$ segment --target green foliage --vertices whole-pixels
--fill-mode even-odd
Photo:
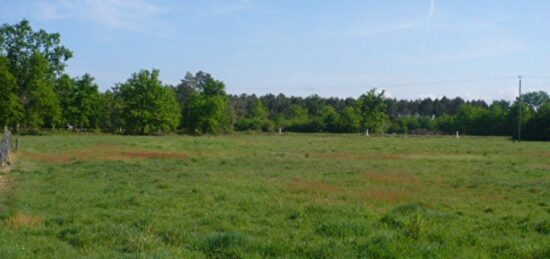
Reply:
[[[194,77],[189,72],[178,88],[180,100],[185,100],[183,104],[184,124],[183,126],[189,133],[216,133],[228,131],[232,128],[233,119],[232,118],[232,113],[229,107],[224,83],[215,79],[210,75],[203,72],[198,72]]]
[[[339,127],[340,128],[342,132],[349,132],[353,133],[359,131],[361,126],[361,118],[359,114],[355,108],[353,107],[346,107],[342,112],[340,116]]]
[[[74,125],[75,122],[77,122],[76,117],[76,113],[78,112],[74,106],[74,102],[75,86],[74,81],[69,75],[65,74],[55,80],[54,89],[60,101],[60,105],[62,112],[62,124],[70,124]]]
[[[191,134],[227,132],[233,130],[256,130],[269,131],[281,127],[286,131],[356,133],[367,129],[375,133],[397,133],[438,134],[442,133],[453,134],[457,131],[469,135],[494,135],[518,137],[518,116],[521,105],[522,119],[519,123],[524,131],[524,138],[535,140],[548,140],[547,111],[546,105],[550,102],[548,94],[542,91],[527,93],[513,104],[507,101],[495,101],[490,105],[481,100],[450,99],[446,97],[434,99],[401,100],[385,98],[384,91],[377,92],[375,88],[357,98],[325,98],[315,95],[304,97],[287,97],[282,94],[228,96],[225,91],[225,84],[213,78],[210,74],[200,71],[194,74],[188,72],[176,87],[163,86],[158,77],[158,70],[141,72],[133,75],[126,83],[117,85],[111,90],[101,94],[92,76],[87,74],[79,78],[73,78],[63,73],[66,61],[72,57],[72,52],[62,45],[59,33],[48,33],[43,30],[34,31],[26,19],[14,25],[4,24],[0,28],[0,126],[21,127],[28,131],[36,132],[41,128],[52,128],[68,125],[111,132],[138,134],[148,134],[173,131],[180,129]]]
[[[114,90],[115,98],[119,100],[121,107],[120,114],[122,122],[127,133],[134,134],[149,134],[174,130],[179,125],[180,115],[179,116],[180,108],[177,102],[175,94],[172,88],[163,85],[159,78],[159,70],[142,70],[132,75],[125,83],[117,85]]]
[[[453,133],[458,129],[455,122],[455,116],[445,115],[443,115],[436,118],[436,124],[438,129],[445,132],[449,133]]]
[[[523,95],[522,96],[522,101],[528,105],[533,109],[536,110],[545,105],[545,104],[550,102],[550,97],[546,92],[542,91],[539,91],[535,92],[529,92]]]
[[[249,115],[243,118],[240,118],[236,123],[235,128],[238,130],[254,130],[269,131],[273,130],[273,123],[269,120],[267,111],[265,106],[261,100],[257,100],[254,104],[252,109]]]
[[[0,126],[2,129],[6,126],[15,126],[14,124],[22,119],[23,113],[23,108],[17,96],[16,89],[17,91],[16,81],[14,77],[9,70],[8,65],[8,61],[6,57],[0,56]]]
[[[19,83],[24,83],[30,74],[26,73],[33,62],[33,56],[38,53],[47,60],[49,65],[46,74],[61,74],[66,66],[65,62],[72,57],[72,52],[60,44],[61,41],[60,34],[56,33],[50,34],[43,30],[33,31],[28,20],[24,20],[14,25],[5,24],[0,27],[0,53],[5,53],[9,60],[9,65],[12,72],[18,80]]]
[[[537,140],[541,140],[550,141],[550,101],[541,106],[538,110],[536,114],[528,121],[525,126],[524,134],[527,139]]]
[[[61,122],[61,109],[58,97],[53,88],[52,80],[51,82],[48,71],[50,70],[48,62],[40,53],[34,53],[31,58],[27,73],[28,73],[25,77],[26,80],[24,84],[20,86],[19,94],[24,110],[24,115],[22,123],[23,128],[38,128],[43,126],[54,127]]]
[[[386,104],[384,95],[384,91],[377,93],[376,89],[372,89],[366,94],[361,95],[358,100],[358,105],[362,120],[361,124],[363,129],[368,129],[372,132],[379,133],[383,133],[388,125],[388,116],[386,110]]]
[[[99,123],[100,99],[100,96],[97,84],[93,82],[94,78],[90,74],[85,74],[84,76],[75,80],[74,85],[74,91],[72,99],[74,103],[70,106],[70,110],[72,110],[74,115],[73,122],[81,128],[96,128]]]
[[[323,130],[327,132],[339,132],[341,131],[340,124],[340,116],[333,107],[329,106],[328,106],[323,109],[321,115],[320,113],[321,123],[322,130]]]
[[[411,130],[415,130],[421,128],[419,120],[416,116],[401,116],[393,121],[389,129],[390,132],[393,132],[402,134],[407,133]]]
[[[511,130],[510,130],[513,135],[513,138],[516,139],[518,138],[518,131],[519,113],[520,108],[521,110],[521,121],[522,129],[526,123],[530,120],[531,120],[534,112],[529,106],[528,104],[522,102],[520,106],[520,102],[515,102],[510,108],[508,115],[507,122]]]
[[[50,34],[43,30],[33,31],[27,20],[23,20],[17,24],[11,25],[5,24],[0,27],[0,53],[7,58],[7,65],[15,80],[16,88],[15,92],[20,104],[12,96],[6,97],[10,105],[10,124],[14,126],[20,124],[23,128],[54,127],[62,122],[61,111],[58,98],[53,89],[55,77],[63,72],[67,60],[72,57],[72,52],[60,44],[60,35],[56,33]]]
[[[463,105],[456,116],[455,123],[459,126],[458,130],[464,134],[476,135],[481,133],[479,126],[483,119],[485,115],[486,110],[480,107],[471,105]]]

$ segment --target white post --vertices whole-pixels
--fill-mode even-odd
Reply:
[[[366,131],[365,136],[368,137],[369,135],[369,131],[367,128]]]
[[[279,135],[282,135],[282,128],[279,127]]]
[[[456,133],[456,137],[458,140],[459,136],[459,131],[457,129]]]

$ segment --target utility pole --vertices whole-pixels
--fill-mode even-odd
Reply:
[[[518,98],[519,105],[518,114],[519,112],[518,125],[518,141],[521,141],[521,133],[522,115],[522,76],[518,76],[519,82],[519,100]]]

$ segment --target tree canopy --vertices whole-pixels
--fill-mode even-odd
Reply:
[[[172,131],[178,126],[180,119],[180,108],[177,102],[176,95],[171,87],[163,85],[159,78],[160,73],[159,70],[143,70],[133,74],[125,83],[119,84],[114,88],[114,92],[115,98],[121,103],[121,111],[120,116],[125,130],[131,134],[140,134],[155,133],[161,131]]]
[[[171,86],[161,83],[159,70],[142,70],[131,75],[128,80],[102,92],[91,74],[74,77],[64,73],[66,63],[72,56],[72,52],[61,44],[61,36],[57,33],[49,33],[43,30],[34,31],[26,19],[14,25],[5,24],[0,27],[0,127],[7,126],[14,129],[34,130],[42,128],[76,127],[82,130],[100,130],[106,132],[129,134],[157,134],[177,131],[192,134],[208,134],[234,131],[274,131],[281,127],[284,131],[306,132],[358,133],[368,130],[373,133],[436,134],[453,134],[458,130],[461,134],[480,135],[497,135],[518,137],[518,122],[525,138],[536,140],[550,140],[550,98],[545,91],[529,92],[514,101],[496,100],[489,104],[482,100],[465,100],[459,97],[426,98],[413,100],[400,100],[385,97],[383,90],[371,89],[357,98],[326,98],[316,95],[304,97],[268,94],[263,96],[249,95],[227,95],[225,84],[205,71],[187,72],[178,85]],[[518,116],[521,110],[522,116],[521,122]]]

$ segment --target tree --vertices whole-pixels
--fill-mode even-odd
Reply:
[[[333,133],[342,131],[341,130],[340,125],[340,116],[332,106],[326,106],[323,110],[321,114],[322,126],[323,124],[323,130],[327,132],[333,132]]]
[[[54,127],[60,123],[61,119],[61,110],[58,98],[53,88],[52,83],[48,76],[49,67],[48,62],[40,53],[34,53],[31,58],[27,72],[28,73],[25,77],[28,81],[19,88],[19,97],[24,108],[23,127],[26,128],[37,128],[43,126]]]
[[[56,94],[52,88],[56,77],[62,73],[66,65],[65,62],[72,57],[72,52],[60,44],[60,35],[56,33],[50,34],[43,30],[33,31],[27,20],[23,20],[17,24],[13,25],[4,24],[0,28],[0,55],[5,55],[10,72],[15,79],[17,96],[24,110],[24,115],[18,118],[16,122],[10,122],[15,125],[22,121],[23,127],[32,127],[32,128],[44,126],[54,127],[61,122],[60,109]]]
[[[436,118],[436,125],[437,129],[443,131],[447,133],[455,133],[455,131],[459,129],[458,128],[455,123],[455,116],[449,115],[443,115]]]
[[[16,83],[15,78],[10,72],[8,66],[8,61],[6,57],[0,56],[0,126],[2,129],[6,126],[16,126],[14,124],[22,119],[23,113],[23,108],[17,96],[16,91]]]
[[[108,91],[99,94],[97,116],[97,126],[102,130],[108,132],[116,132],[118,128],[122,126],[119,114],[123,107],[116,104],[120,104],[120,102],[116,102],[115,97],[112,91]]]
[[[125,83],[119,84],[113,89],[115,96],[121,101],[121,109],[120,116],[127,132],[131,134],[148,134],[155,133],[159,131],[168,131],[173,130],[178,126],[180,118],[180,108],[177,102],[176,95],[171,87],[163,85],[159,78],[159,70],[143,70],[133,74]]]
[[[310,121],[308,111],[307,109],[299,105],[295,104],[293,104],[294,105],[291,105],[287,117],[286,115],[287,119],[286,125],[282,125],[280,126],[288,128],[288,130],[301,132],[306,131],[307,125]]]
[[[0,27],[0,53],[4,53],[9,60],[9,65],[12,72],[20,83],[24,83],[25,79],[28,75],[26,72],[32,59],[33,53],[40,53],[47,61],[49,65],[47,73],[61,74],[66,66],[65,62],[73,56],[72,52],[68,49],[60,44],[61,42],[60,34],[56,33],[50,34],[43,30],[33,31],[28,20],[24,20],[14,25],[5,24]]]
[[[510,128],[509,131],[513,134],[513,138],[517,139],[518,137],[518,123],[520,123],[522,130],[525,125],[531,118],[533,114],[533,111],[531,107],[527,104],[523,102],[520,103],[516,101],[510,108],[508,113],[507,124]],[[519,112],[520,106],[521,108],[521,122],[519,122]]]
[[[342,112],[340,116],[339,127],[343,132],[349,132],[351,133],[359,131],[359,130],[361,126],[361,117],[354,107],[352,106],[347,106]]]
[[[483,118],[485,114],[486,110],[478,106],[468,104],[462,106],[456,116],[455,122],[459,130],[465,134],[478,135],[482,135],[484,131],[483,124]]]
[[[550,102],[550,98],[549,96],[546,92],[542,91],[537,91],[539,92],[530,92],[523,95],[522,96],[522,101],[530,106],[532,109],[537,110],[541,107],[546,103]]]
[[[54,89],[59,99],[61,110],[62,112],[61,117],[61,123],[66,124],[73,124],[77,121],[76,118],[77,109],[73,106],[74,104],[74,92],[75,94],[74,85],[74,81],[69,75],[65,74],[56,79],[54,86]]]
[[[93,82],[94,78],[88,74],[84,74],[81,78],[77,78],[74,82],[74,92],[72,95],[72,99],[73,103],[70,108],[74,108],[74,122],[78,124],[81,131],[83,127],[90,128],[96,128],[99,123],[98,118],[99,104],[99,92],[97,84]]]
[[[237,121],[236,130],[257,130],[268,131],[273,129],[273,123],[269,119],[267,110],[265,106],[261,100],[256,100],[254,103],[250,112],[247,116]]]
[[[535,115],[529,120],[527,122],[525,126],[524,135],[526,139],[535,140],[541,140],[550,141],[550,102],[546,102],[544,105],[540,106]]]
[[[184,128],[189,132],[195,133],[199,132],[204,133],[215,133],[230,130],[233,122],[232,118],[233,116],[228,104],[228,98],[225,92],[225,85],[223,82],[216,80],[209,74],[199,71],[194,76],[189,72],[181,82],[177,89],[186,89],[187,94],[184,99],[180,97],[180,101],[182,101],[184,121]],[[179,90],[180,94],[183,93],[183,90]]]
[[[372,89],[366,94],[361,95],[358,100],[358,108],[360,112],[362,120],[361,124],[363,129],[369,129],[373,132],[383,132],[388,125],[388,116],[386,112],[386,104],[384,96],[384,91],[377,93],[376,89]]]

